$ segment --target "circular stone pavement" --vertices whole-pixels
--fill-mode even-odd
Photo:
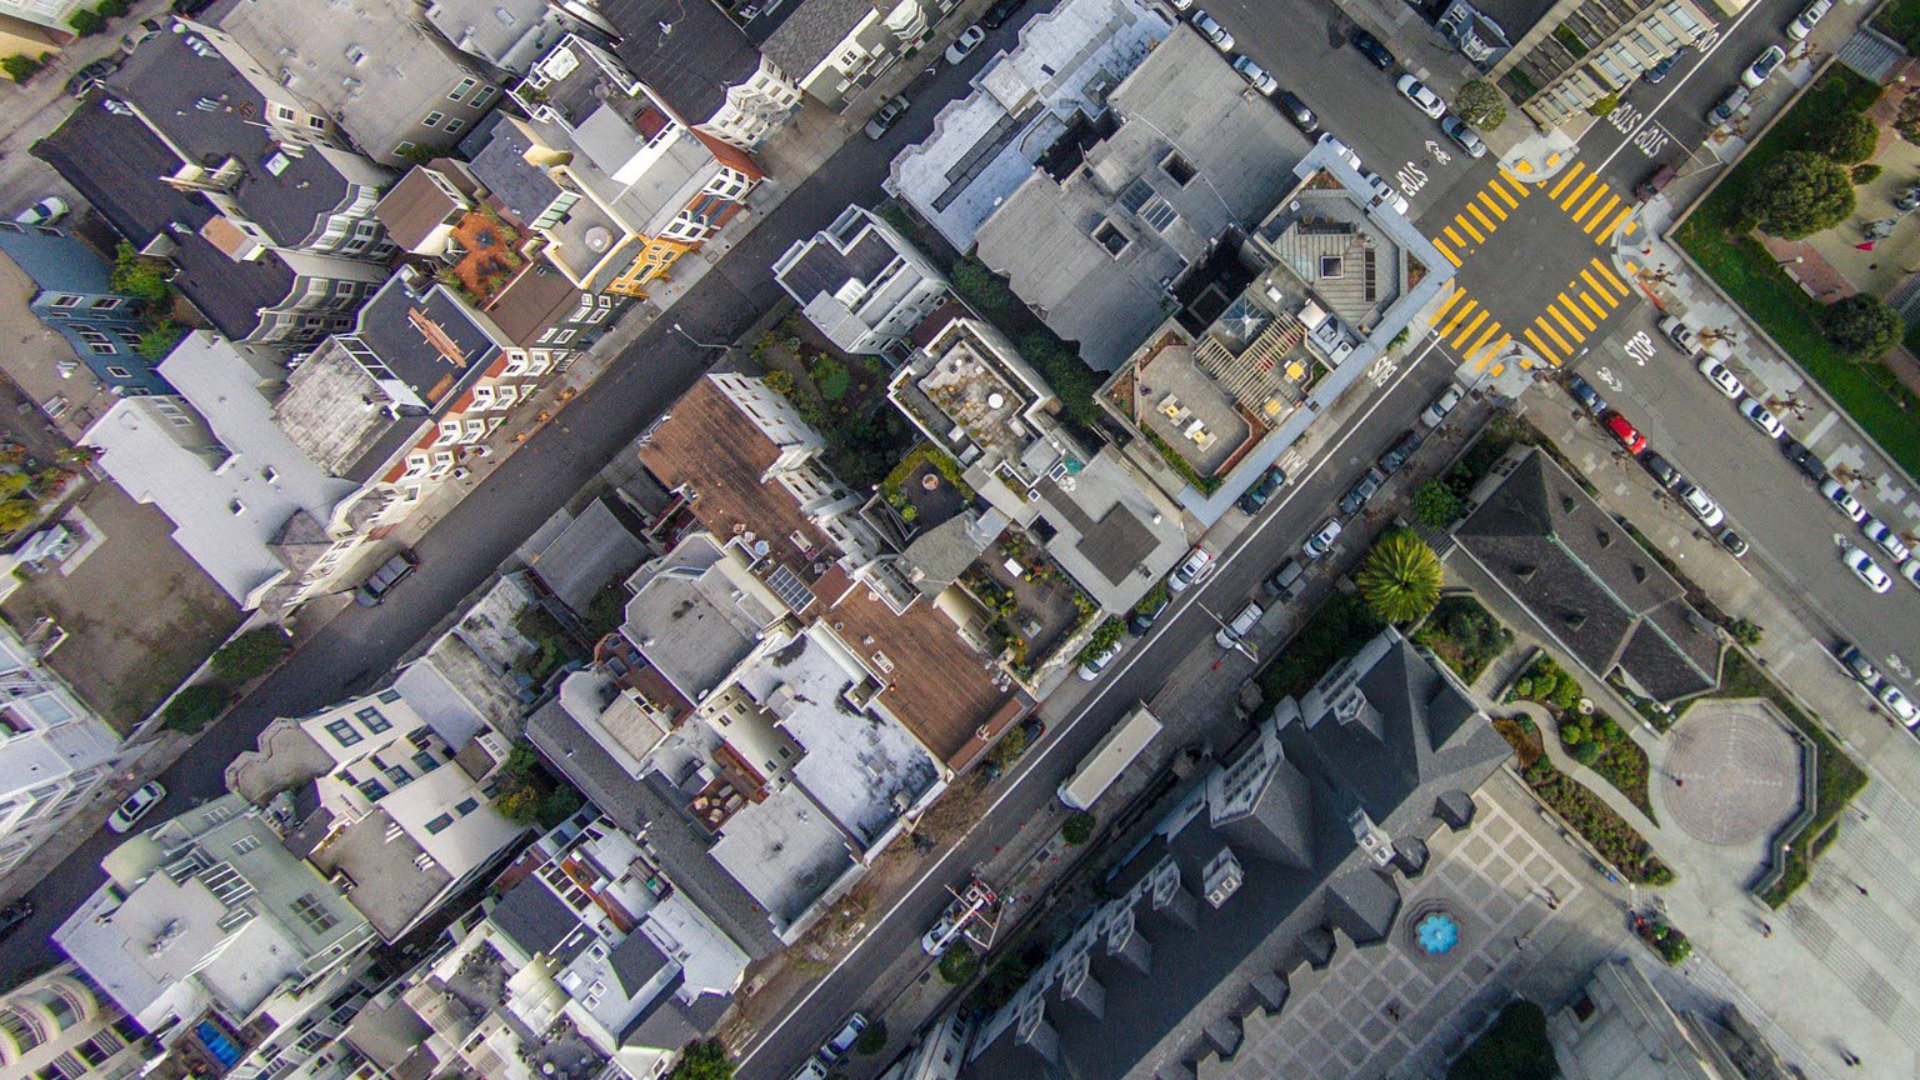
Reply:
[[[1799,756],[1797,745],[1764,704],[1754,701],[1712,701],[1697,703],[1674,729],[1663,768],[1651,781],[1661,789],[1667,814],[1689,835],[1710,845],[1734,845],[1749,842],[1793,814],[1798,802]]]

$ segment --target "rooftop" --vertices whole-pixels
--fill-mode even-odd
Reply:
[[[759,646],[767,631],[783,614],[778,601],[747,571],[744,558],[705,534],[688,537],[662,558],[644,567],[628,582],[634,594],[627,605],[624,633],[687,700],[699,703]]]
[[[1111,446],[1107,446],[1068,480],[1043,480],[1037,488],[1042,500],[1038,516],[1055,534],[1046,552],[1109,614],[1126,614],[1180,559],[1189,548],[1180,513]]]
[[[844,834],[799,785],[788,785],[771,794],[764,802],[746,804],[728,822],[712,850],[712,857],[769,912],[777,927],[790,927],[797,923],[826,891],[857,865]]]
[[[760,68],[761,52],[717,5],[686,3],[682,0],[599,0],[599,11],[621,37],[614,50],[624,64],[689,123],[698,125],[717,113],[726,101],[726,88],[747,82]]]
[[[828,57],[856,27],[877,13],[872,0],[790,0],[782,5],[761,5],[769,10],[746,22],[746,36],[764,53],[795,79],[803,78]]]
[[[471,201],[433,168],[417,165],[407,171],[383,196],[375,208],[375,214],[386,227],[389,235],[400,248],[407,251],[422,251],[422,245],[441,230],[455,225],[471,208]],[[439,254],[427,250],[424,254]]]
[[[508,118],[494,125],[491,138],[469,163],[469,168],[503,206],[506,212],[525,226],[530,226],[563,191],[546,169],[527,160],[526,155],[534,149],[534,143],[518,120]]]
[[[504,70],[521,74],[567,32],[547,0],[430,0],[423,17],[459,50],[482,58]]]
[[[396,274],[361,310],[353,338],[374,354],[367,362],[383,366],[386,373],[378,376],[383,384],[397,382],[413,395],[413,403],[440,413],[469,385],[485,372],[501,353],[501,344],[483,317],[442,285],[417,286],[404,274]]]
[[[617,576],[629,575],[647,556],[647,548],[607,499],[595,499],[584,508],[528,562],[534,573],[564,603],[577,614],[584,614],[596,596]]]

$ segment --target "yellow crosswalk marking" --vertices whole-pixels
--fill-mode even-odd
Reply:
[[[1615,231],[1619,229],[1625,222],[1630,230],[1633,226],[1628,220],[1632,215],[1637,207],[1633,204],[1629,203],[1621,209],[1608,226],[1594,238],[1596,243],[1603,244],[1607,242]]]
[[[1523,329],[1523,334],[1536,351],[1544,356],[1552,357],[1552,352],[1544,343],[1538,335],[1534,333],[1532,328]]]
[[[1630,291],[1627,286],[1622,283],[1600,259],[1596,258],[1589,263],[1595,271],[1624,297],[1628,295]],[[1629,263],[1630,270],[1633,265]]]
[[[1446,245],[1436,238],[1432,242],[1437,250],[1455,267],[1462,266],[1462,260],[1458,257],[1454,255]]]
[[[1578,343],[1584,340],[1584,336],[1562,312],[1552,304],[1548,304],[1546,309],[1547,313],[1553,317],[1565,330],[1574,343]],[[1560,340],[1556,335],[1556,340]]]
[[[1558,295],[1559,305],[1572,314],[1575,319],[1583,326],[1588,333],[1592,333],[1597,327],[1595,323],[1589,320],[1581,308],[1563,293]]]
[[[1548,335],[1564,353],[1571,355],[1572,347],[1559,334],[1544,315],[1536,320],[1536,325]]]
[[[1489,235],[1497,229],[1496,225],[1476,204],[1468,203],[1467,209],[1486,231]]]
[[[1489,312],[1483,307],[1478,313],[1457,335],[1453,337],[1452,344],[1456,349],[1461,347],[1489,316]]]
[[[1622,236],[1631,236],[1637,227],[1637,222],[1628,222],[1621,232]]]
[[[1469,299],[1460,307],[1450,321],[1442,329],[1439,335],[1443,338],[1450,336],[1454,329],[1477,305]]]
[[[1524,198],[1530,193],[1524,182],[1502,168],[1499,172],[1499,178],[1505,181],[1515,192],[1519,197]]]
[[[1591,289],[1605,301],[1609,308],[1614,308],[1618,307],[1619,302],[1599,281],[1590,270],[1583,268],[1580,272],[1581,277]]]
[[[1464,287],[1457,287],[1455,290],[1430,319],[1430,324],[1438,324],[1452,306],[1464,297],[1466,291]]]
[[[1463,215],[1456,215],[1455,223],[1475,239],[1475,243],[1485,243],[1485,236],[1477,230],[1471,222]]]
[[[1488,188],[1496,194],[1511,208],[1517,208],[1517,200],[1526,196],[1529,192],[1522,184],[1503,171],[1500,177],[1489,181]]]
[[[1608,316],[1606,311],[1593,297],[1591,293],[1583,292],[1578,296],[1593,312],[1596,319],[1603,322]]]
[[[1456,247],[1465,249],[1466,244],[1459,234],[1455,232],[1451,225],[1443,226],[1443,231],[1447,237]]]
[[[1496,364],[1491,372],[1491,376],[1497,378],[1505,369],[1505,364]]]
[[[1476,373],[1483,369],[1494,356],[1500,355],[1512,340],[1511,335],[1502,334],[1488,345],[1476,348],[1477,359],[1472,354],[1467,359],[1475,364],[1474,369]]]
[[[1474,352],[1487,342],[1502,329],[1501,325],[1497,320],[1490,323],[1478,338],[1468,347],[1465,355],[1470,359]]]
[[[1495,218],[1504,222],[1508,216],[1505,210],[1489,191],[1484,190],[1478,195],[1479,200]]]
[[[1590,209],[1608,192],[1608,187],[1603,183],[1596,186],[1593,192],[1572,217],[1575,224],[1581,224]]]
[[[1584,163],[1575,162],[1549,194],[1549,198],[1557,200],[1563,191],[1584,169]]]
[[[1563,210],[1570,212],[1575,204],[1583,197],[1587,190],[1597,179],[1597,173],[1588,173],[1560,204]]]
[[[1607,202],[1600,207],[1585,227],[1586,234],[1591,236],[1598,227],[1614,212],[1620,201],[1620,197],[1616,194],[1610,196]]]

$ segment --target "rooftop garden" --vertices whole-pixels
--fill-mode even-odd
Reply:
[[[1453,594],[1443,598],[1413,636],[1414,641],[1434,653],[1467,684],[1471,685],[1491,662],[1511,646],[1515,636],[1471,594]]]
[[[465,215],[455,228],[453,238],[463,253],[456,263],[441,270],[437,279],[453,288],[464,298],[477,307],[484,306],[502,291],[527,263],[520,250],[522,235],[488,206]]]
[[[1097,606],[1034,541],[1017,529],[1010,529],[996,545],[962,575],[961,581],[995,615],[987,633],[1015,675],[1025,680],[1047,663],[1058,647],[1074,638],[1090,621],[1099,617]]]
[[[824,458],[831,471],[853,490],[866,493],[887,479],[900,459],[920,440],[911,423],[894,408],[886,396],[887,366],[878,356],[847,356],[834,349],[796,313],[751,345],[752,358],[767,369],[766,385],[792,402],[803,418],[826,439]]]

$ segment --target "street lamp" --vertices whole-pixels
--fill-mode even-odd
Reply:
[[[717,350],[724,352],[728,350],[729,346],[704,342],[695,338],[685,330],[679,322],[674,322],[671,326],[671,330],[683,337],[691,343],[698,347]]]
[[[1787,259],[1778,261],[1777,265],[1783,266],[1792,265],[1798,265],[1804,262],[1804,256],[1797,255]]]

